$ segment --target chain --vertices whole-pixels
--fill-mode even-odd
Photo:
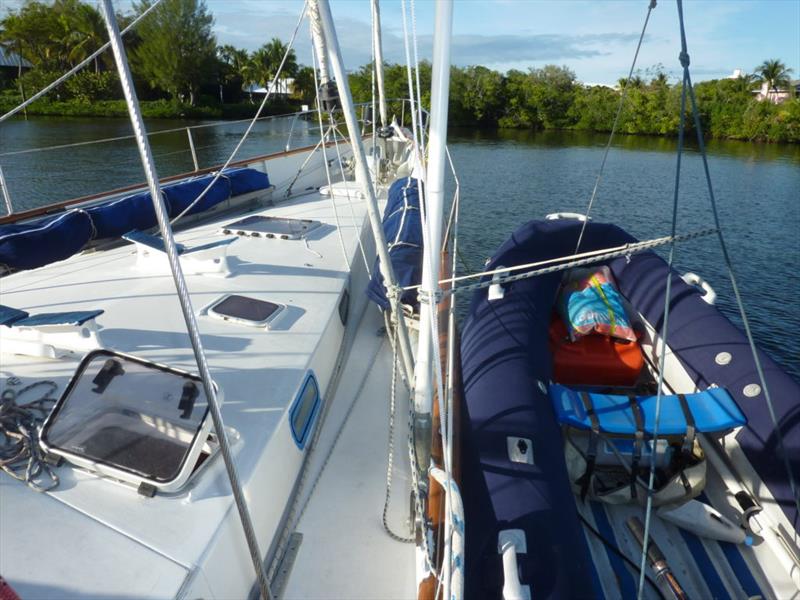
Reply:
[[[14,478],[24,482],[33,489],[39,492],[45,492],[54,488],[59,484],[59,478],[43,457],[39,438],[41,425],[47,417],[57,400],[51,396],[59,387],[54,381],[46,380],[34,382],[18,390],[11,389],[11,386],[20,384],[17,378],[10,378],[7,382],[7,387],[0,396],[0,468]],[[50,387],[40,398],[21,404],[18,401],[20,397],[32,390],[44,386]]]

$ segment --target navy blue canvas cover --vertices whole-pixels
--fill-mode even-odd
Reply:
[[[239,167],[241,168],[228,168],[223,171],[223,177],[229,181],[231,193],[232,197],[259,190],[270,188],[270,182],[268,174],[251,168]]]
[[[96,205],[83,210],[78,209],[53,217],[25,224],[13,224],[0,226],[0,264],[15,270],[31,269],[64,259],[81,250],[90,240],[120,237],[133,230],[145,231],[156,226],[157,221],[150,193],[143,191]],[[251,168],[234,168],[225,170],[208,192],[187,214],[193,214],[205,211],[229,198],[271,187],[267,174]],[[205,189],[214,178],[209,174],[162,186],[162,191],[168,214],[173,217],[183,212]]]
[[[96,232],[93,238],[100,239],[118,237],[134,229],[145,230],[156,226],[157,220],[150,193],[146,192],[141,192],[106,203],[88,208],[87,212],[91,218]]]
[[[465,324],[461,346],[466,420],[464,446],[463,486],[467,528],[466,588],[473,597],[499,597],[502,577],[497,556],[497,532],[502,529],[521,528],[527,533],[529,555],[523,555],[523,583],[530,584],[533,596],[548,598],[592,597],[590,560],[574,509],[563,456],[563,440],[546,390],[553,371],[548,344],[548,323],[562,274],[557,273],[505,284],[504,299],[488,303],[486,289],[476,292]],[[736,437],[751,463],[797,530],[797,516],[783,461],[778,459],[776,436],[762,393],[753,399],[744,395],[744,386],[759,382],[745,336],[714,307],[704,303],[701,294],[673,272],[668,342],[701,390],[713,384],[726,388],[748,421]],[[572,220],[531,221],[519,228],[492,258],[486,269],[515,265],[573,254],[582,223]],[[621,292],[658,331],[662,325],[667,264],[653,252],[609,261]],[[760,356],[794,472],[800,472],[800,386],[762,352]],[[607,248],[637,240],[613,224],[589,223],[580,248],[584,251]],[[531,439],[535,465],[510,462],[506,445],[508,435]],[[729,366],[719,366],[714,359],[722,350],[734,355]]]
[[[170,217],[174,217],[180,214],[193,203],[213,180],[213,175],[205,175],[165,186],[161,188],[166,199]],[[191,215],[207,210],[231,197],[231,186],[229,180],[224,177],[219,177],[201,200],[195,204],[187,214]]]
[[[72,210],[59,215],[24,224],[11,224],[0,227],[0,264],[10,269],[31,269],[65,259],[82,249],[92,237],[93,233],[92,221],[85,210]]]
[[[382,222],[385,235],[389,248],[389,254],[397,283],[402,287],[417,285],[421,282],[422,273],[423,241],[419,201],[419,182],[416,178],[407,177],[396,180],[390,188]],[[376,258],[372,278],[367,287],[367,296],[384,310],[389,308],[382,276],[379,269],[380,261]],[[401,302],[413,306],[418,306],[416,289],[402,293]]]

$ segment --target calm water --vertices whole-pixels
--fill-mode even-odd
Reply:
[[[729,142],[711,142],[709,162],[723,228],[750,320],[760,346],[800,380],[800,147]],[[599,166],[607,136],[570,133],[487,132],[453,131],[450,137],[451,152],[460,177],[462,198],[460,244],[466,263],[475,270],[519,224],[558,211],[585,212]],[[130,134],[130,127],[126,120],[36,119],[28,122],[17,121],[0,126],[0,159],[16,208],[23,209],[144,180],[134,145],[130,141],[28,154],[6,154],[20,150]],[[614,220],[639,238],[649,238],[669,233],[675,173],[675,140],[627,136],[615,140],[592,213],[598,220]],[[719,295],[718,306],[737,323],[738,315],[716,236],[679,244],[675,261],[681,270],[699,272],[709,281]],[[684,159],[680,188],[679,233],[713,226],[699,153],[690,147]],[[238,140],[246,124],[228,124],[193,131],[201,167],[223,162]],[[159,172],[162,176],[190,170],[192,165],[184,130],[151,138]],[[242,150],[240,157],[283,149],[291,124],[290,118],[259,123]],[[298,121],[294,128],[292,147],[317,142],[317,134],[310,122]],[[151,131],[186,127],[187,121],[154,120],[147,124]]]

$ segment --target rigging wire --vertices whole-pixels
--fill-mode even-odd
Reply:
[[[337,133],[341,135],[338,131],[333,117],[333,113],[330,111],[329,116],[330,129],[331,130],[338,162],[339,171],[345,184],[345,188],[347,203],[352,220],[354,224],[358,222],[353,206],[351,194],[352,190],[344,176],[344,169],[342,156],[339,145]],[[364,262],[366,271],[369,278],[371,278],[372,274],[363,244],[360,233],[356,237],[362,258]],[[329,190],[332,197],[334,193],[332,186]],[[358,192],[354,192],[358,197]]]
[[[216,173],[212,180],[193,202],[188,205],[184,210],[169,222],[172,226],[192,210],[195,205],[202,200],[219,179],[224,171],[234,159],[249,135],[260,116],[276,87],[278,79],[291,52],[300,27],[305,17],[308,4],[308,0],[305,0],[299,15],[298,20],[280,63],[257,111],[244,133],[229,157]]]
[[[585,215],[586,219],[583,221],[574,253],[578,253],[589,217],[602,177],[611,146],[632,79],[635,67],[652,11],[656,8],[657,0],[650,0],[644,23],[625,85],[622,90],[609,138],[605,148],[600,167],[591,195]]]
[[[502,267],[487,271],[474,273],[440,280],[440,285],[505,273],[549,265],[554,265],[549,267],[494,279],[487,279],[478,283],[460,286],[441,292],[445,295],[485,288],[495,284],[502,285],[506,283],[594,263],[617,257],[630,255],[674,242],[686,241],[714,234],[716,230],[711,228],[674,236],[665,236],[640,242],[634,242],[614,247],[585,252],[577,255],[569,255],[541,261],[508,267]],[[419,289],[420,284],[400,288],[404,291]]]
[[[684,144],[686,99],[687,93],[688,55],[683,49],[680,56],[681,63],[685,62],[681,96],[679,131],[673,201],[671,232],[672,241],[670,245],[667,264],[665,293],[664,300],[664,314],[659,342],[661,346],[659,358],[659,371],[652,439],[653,448],[657,447],[660,422],[667,350],[667,337],[671,304],[672,270],[675,252],[675,243],[680,185],[681,162]],[[653,489],[655,478],[655,460],[651,460],[648,479],[648,492],[646,496],[645,509],[644,529],[637,596],[638,600],[642,600],[644,588],[644,571],[647,560],[647,552],[649,544],[649,535],[652,513]]]
[[[40,90],[17,106],[0,117],[0,124],[15,114],[16,114],[47,93],[62,83],[89,64],[111,46],[111,41],[109,40],[93,53],[63,75]],[[144,18],[152,11],[161,4],[162,0],[156,0],[148,7],[126,27],[119,34],[123,35],[131,30]]]
[[[223,421],[216,387],[213,381],[192,303],[178,254],[176,243],[169,222],[169,217],[161,193],[160,185],[140,109],[125,51],[111,0],[102,0],[103,15],[128,109],[132,126],[137,136],[137,142],[151,197],[176,290],[191,346],[202,381],[211,417],[236,508],[239,515],[261,595],[263,600],[271,600],[272,595],[263,565],[263,557],[260,551],[257,537]]]
[[[334,195],[329,163],[328,162],[326,142],[328,132],[324,130],[324,126],[320,96],[319,92],[320,88],[317,73],[317,60],[315,47],[312,43],[312,50],[311,48],[314,83],[316,92],[315,97],[315,103],[317,115],[321,136],[321,148],[325,173],[336,224],[338,237],[346,267],[349,273],[351,268],[346,247],[344,242],[342,229]]]
[[[800,514],[800,496],[794,470],[792,470],[784,438],[777,417],[747,316],[721,226],[714,192],[709,169],[699,112],[689,70],[689,57],[687,51],[683,13],[682,0],[677,0],[681,37],[682,51],[681,55],[686,57],[684,68],[698,144],[700,151],[711,206],[718,238],[745,331],[772,422],[774,427],[779,452],[782,456],[798,516]]]

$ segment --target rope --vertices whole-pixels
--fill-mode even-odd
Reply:
[[[215,175],[212,180],[193,202],[187,206],[184,210],[169,222],[172,226],[193,209],[196,204],[202,200],[219,179],[223,171],[227,168],[237,155],[239,151],[249,135],[275,89],[280,74],[291,51],[306,12],[308,0],[306,0],[303,5],[297,22],[285,52],[261,104],[253,118],[239,141],[229,157]]]
[[[110,40],[93,53],[77,65],[20,104],[0,117],[0,124],[12,116],[13,116],[56,87],[90,63],[112,45]],[[160,5],[163,0],[157,0],[120,32],[121,36],[133,29],[139,22],[153,10]]]
[[[41,425],[50,413],[56,401],[51,395],[59,388],[54,381],[46,380],[34,382],[16,391],[11,386],[17,384],[18,380],[9,378],[6,388],[0,397],[0,468],[14,478],[24,482],[33,489],[39,492],[46,492],[56,487],[59,483],[59,478],[43,456],[39,441]],[[19,404],[19,398],[32,390],[44,386],[50,387],[39,399]]]
[[[385,496],[382,514],[382,521],[383,527],[390,538],[402,543],[414,543],[416,538],[412,537],[399,535],[392,530],[388,523],[388,514],[390,502],[393,473],[394,447],[394,434],[396,411],[396,385],[398,360],[399,358],[396,350],[397,338],[397,332],[394,328],[392,340],[392,369],[390,395],[388,435],[387,466]],[[390,327],[388,321],[388,317],[385,313],[385,319],[387,319],[387,331]]]
[[[586,219],[583,221],[576,246],[575,253],[578,253],[589,217],[602,177],[611,146],[621,114],[637,61],[651,14],[656,5],[656,0],[650,0],[644,23],[625,85],[621,94],[608,142],[605,148],[600,167],[588,205],[585,215]]]

